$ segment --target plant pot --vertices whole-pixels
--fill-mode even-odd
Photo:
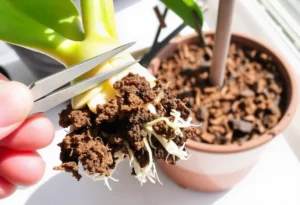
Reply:
[[[257,162],[261,154],[270,141],[284,130],[290,122],[295,112],[297,104],[296,82],[291,67],[281,55],[273,49],[265,45],[257,40],[242,34],[232,33],[231,42],[238,43],[257,50],[264,52],[272,57],[277,65],[279,72],[283,78],[284,86],[286,91],[285,96],[286,103],[280,120],[273,128],[257,138],[245,142],[241,145],[236,144],[220,145],[207,144],[188,139],[186,147],[191,156],[187,161],[178,161],[176,165],[168,165],[163,162],[158,162],[163,171],[173,180],[179,185],[183,187],[195,190],[207,192],[212,192],[230,189],[244,178],[251,169]],[[162,59],[172,55],[179,45],[199,42],[196,33],[191,35],[180,37],[173,40],[164,48],[158,54],[149,64],[148,69],[153,73],[157,72]],[[214,32],[207,32],[204,36],[209,36],[213,38]]]

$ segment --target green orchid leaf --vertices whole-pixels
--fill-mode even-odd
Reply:
[[[193,12],[195,13],[199,20],[199,23],[202,28],[203,22],[203,17],[202,12],[200,8],[196,3],[194,0],[161,0],[164,4],[181,18],[184,22],[186,24],[194,29],[198,32],[198,28],[196,22],[195,23],[195,18],[193,14]]]
[[[72,0],[9,0],[15,8],[24,13],[36,21],[46,26],[47,27],[52,29],[63,36],[70,39],[79,41],[84,39],[84,34],[82,30],[81,25],[82,25],[80,16],[76,6]]]
[[[82,15],[84,28],[86,34],[86,38],[113,37],[113,38],[117,36],[116,24],[115,20],[114,9],[114,5],[112,0],[81,0]]]
[[[61,28],[61,26],[55,27],[53,22],[51,26],[51,21],[47,24],[46,25],[47,20],[45,20],[43,14],[35,19],[26,13],[21,11],[21,3],[17,5],[18,0],[1,0],[0,13],[0,39],[9,43],[21,46],[44,53],[59,60],[64,60],[68,51],[65,47],[66,47],[67,43],[69,47],[73,42],[59,33],[53,29]],[[34,8],[38,8],[38,5],[48,1],[45,0],[30,0],[24,1]],[[54,13],[57,10],[50,10]],[[33,4],[35,1],[37,4]],[[41,23],[42,22],[46,24]]]

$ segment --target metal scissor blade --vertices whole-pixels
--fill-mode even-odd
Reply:
[[[139,61],[132,61],[121,66],[112,71],[109,71],[104,73],[88,79],[89,80],[82,81],[74,85],[68,86],[68,87],[58,91],[41,99],[36,101],[34,105],[33,109],[30,115],[32,115],[38,113],[45,112],[54,107],[82,93],[87,90],[92,88],[117,73],[134,64]]]
[[[100,64],[106,61],[116,55],[125,50],[134,44],[134,42],[133,42],[121,46],[90,59],[72,67],[56,73],[46,77],[40,80],[35,82],[28,86],[31,90],[33,95],[34,101],[39,99],[51,92],[70,82],[76,78],[87,72],[95,67]]]

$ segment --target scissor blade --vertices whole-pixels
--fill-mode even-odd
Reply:
[[[116,55],[120,53],[130,47],[135,43],[133,42],[121,46],[88,60],[69,68],[51,75],[29,85],[30,90],[31,89],[33,96],[34,100],[35,100],[39,99],[66,84],[97,66],[98,65],[106,61]]]
[[[35,102],[33,110],[32,109],[31,115],[36,113],[45,112],[54,107],[88,90],[94,87],[105,80],[111,77],[115,74],[127,68],[132,65],[139,61],[134,61],[125,64],[119,67],[112,71],[109,71],[91,78],[87,80],[83,81],[80,82],[74,85],[68,86],[68,87],[58,91]]]

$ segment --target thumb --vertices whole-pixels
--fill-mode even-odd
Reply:
[[[33,99],[30,90],[24,85],[15,81],[11,81],[7,80],[4,76],[0,74],[0,140],[7,136],[23,123],[29,114],[33,106]]]

